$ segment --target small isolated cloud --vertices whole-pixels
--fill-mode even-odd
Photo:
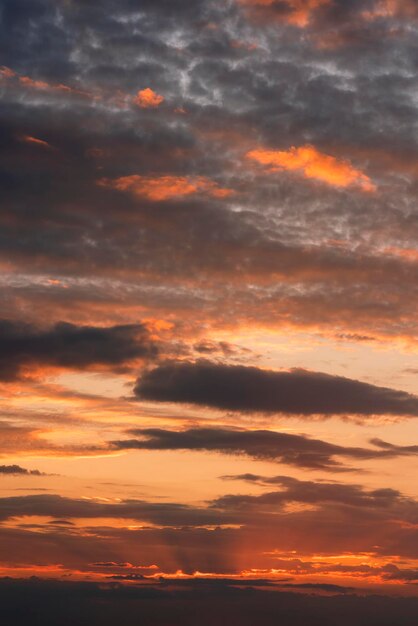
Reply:
[[[315,179],[333,186],[343,188],[355,186],[367,192],[375,191],[376,187],[367,175],[353,167],[349,161],[339,159],[321,152],[311,145],[306,145],[299,147],[292,147],[286,151],[269,150],[260,148],[247,152],[247,158],[255,161],[262,165],[267,166],[269,172],[284,171],[294,171],[298,172],[308,179]]]
[[[162,95],[158,94],[150,88],[146,88],[139,91],[134,99],[135,104],[136,104],[141,108],[155,108],[159,106],[164,101],[164,97]]]
[[[51,145],[47,142],[38,138],[28,135],[22,135],[19,139],[21,142],[29,144],[33,144],[37,146],[50,149]]]

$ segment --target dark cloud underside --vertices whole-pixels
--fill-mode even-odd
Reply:
[[[1,580],[0,585],[1,602],[0,615],[4,621],[20,626],[26,625],[29,619],[34,626],[52,626],[57,623],[67,626],[79,620],[82,614],[90,624],[112,626],[116,622],[122,622],[128,626],[135,626],[139,623],[146,625],[165,626],[168,622],[174,626],[195,626],[197,613],[201,626],[210,626],[222,620],[232,626],[249,626],[261,621],[266,626],[275,626],[279,620],[282,626],[305,626],[307,617],[312,623],[329,624],[337,615],[340,626],[350,626],[361,621],[372,626],[391,626],[395,623],[400,623],[404,626],[415,626],[418,610],[416,599],[373,596],[343,595],[347,591],[342,587],[330,588],[337,596],[332,598],[277,592],[257,589],[257,581],[247,587],[239,588],[235,585],[210,581],[192,581],[176,590],[174,581],[170,582],[144,586],[122,586],[114,583],[102,584],[93,583],[25,581]]]
[[[316,414],[332,415],[351,414],[367,415],[380,414],[403,415],[418,415],[418,399],[413,395],[400,391],[380,387],[346,378],[302,370],[293,370],[285,372],[264,370],[253,367],[233,366],[200,361],[194,363],[188,362],[168,363],[145,372],[140,378],[135,388],[137,398],[167,402],[190,403],[225,410],[299,414],[305,415]]]
[[[405,456],[417,454],[418,450],[416,446],[407,447],[395,446],[378,441],[373,443],[381,449],[375,450],[371,449],[340,446],[298,435],[261,430],[242,431],[217,428],[199,428],[182,431],[171,431],[160,429],[133,429],[128,433],[139,437],[138,439],[129,439],[111,442],[115,448],[121,450],[137,449],[142,450],[195,450],[212,451],[230,454],[243,454],[261,460],[269,460],[288,464],[307,469],[342,471],[351,469],[338,462],[338,456],[357,460],[374,459],[382,459],[405,455]]]
[[[78,326],[64,322],[58,323],[52,328],[42,329],[26,324],[3,319],[0,323],[0,378],[5,381],[16,379],[25,366],[47,365],[73,369],[81,369],[94,365],[117,366],[132,360],[147,357],[156,356],[157,350],[150,338],[147,330],[142,324],[108,327]]]

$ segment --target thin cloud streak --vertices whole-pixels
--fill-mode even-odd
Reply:
[[[120,450],[181,450],[210,451],[227,454],[246,455],[255,459],[279,462],[305,469],[328,471],[350,471],[350,467],[342,464],[337,457],[344,457],[353,460],[387,459],[418,454],[418,446],[396,446],[378,440],[371,442],[380,449],[372,449],[340,446],[304,436],[264,430],[253,430],[249,431],[214,428],[196,428],[182,431],[171,431],[160,429],[134,429],[126,433],[140,437],[136,439],[126,439],[112,442],[111,447]]]

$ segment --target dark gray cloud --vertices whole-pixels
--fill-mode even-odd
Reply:
[[[276,625],[278,621],[284,626],[305,626],[307,620],[313,624],[331,624],[337,618],[340,626],[350,626],[354,623],[366,623],[370,626],[391,626],[395,623],[400,623],[404,626],[415,626],[418,613],[418,602],[416,598],[398,597],[386,597],[377,594],[364,596],[350,593],[350,589],[338,585],[324,591],[332,592],[332,596],[320,595],[321,587],[300,588],[300,593],[261,589],[258,579],[238,586],[235,581],[184,581],[172,580],[134,585],[125,585],[110,583],[27,580],[2,579],[0,583],[1,615],[5,623],[12,622],[17,626],[27,625],[29,619],[35,626],[51,626],[59,621],[64,626],[76,622],[82,614],[91,626],[112,626],[117,622],[122,622],[128,626],[135,626],[139,623],[161,626],[169,623],[175,626],[194,626],[198,613],[201,626],[210,626],[221,620],[232,626],[252,626],[255,621],[261,621],[266,626]]]
[[[11,517],[31,515],[50,516],[60,518],[109,518],[132,519],[163,526],[195,526],[228,523],[234,516],[223,515],[213,510],[174,503],[155,503],[138,500],[126,500],[118,504],[105,504],[95,501],[79,500],[52,494],[48,495],[41,494],[16,497],[3,498],[0,503],[0,518],[4,520]]]
[[[361,415],[385,414],[396,415],[418,415],[418,398],[405,392],[376,386],[351,379],[298,369],[287,371],[271,371],[253,367],[225,365],[204,361],[197,362],[170,362],[144,372],[136,384],[135,393],[138,398],[163,402],[189,403],[226,410],[274,413],[340,415],[352,414]]]
[[[389,452],[393,452],[396,454],[397,451],[401,452],[403,451],[407,454],[409,453],[414,454],[418,453],[418,445],[402,446],[398,446],[382,440],[378,438],[374,438],[369,442],[380,448]]]
[[[392,564],[385,567],[385,576],[386,580],[401,581],[413,582],[418,581],[418,569],[399,569],[396,565]]]
[[[27,469],[15,464],[12,465],[0,465],[0,475],[26,476],[31,475],[36,476],[40,476],[45,475],[37,469],[31,470]]]
[[[351,467],[344,466],[337,458],[344,457],[353,460],[380,459],[418,454],[418,446],[406,447],[387,445],[387,449],[378,450],[356,447],[348,447],[331,444],[321,440],[309,438],[305,436],[262,430],[243,431],[220,428],[196,428],[182,431],[172,431],[161,429],[133,429],[128,433],[140,438],[113,441],[111,445],[120,450],[138,449],[147,450],[198,450],[219,452],[229,454],[243,454],[256,459],[269,460],[297,466],[301,468],[332,471],[348,471]],[[384,447],[381,442],[374,442],[379,448]]]
[[[395,555],[409,559],[417,558],[417,502],[394,489],[368,489],[355,484],[294,479],[286,476],[275,477],[275,489],[257,495],[227,494],[200,506],[130,500],[114,503],[64,498],[57,495],[35,495],[0,498],[0,518],[10,522],[2,530],[0,557],[6,560],[12,545],[15,551],[14,562],[46,564],[59,560],[66,566],[77,568],[102,561],[118,563],[128,562],[156,563],[161,571],[175,572],[179,569],[189,573],[196,571],[235,573],[250,568],[274,568],[281,554],[297,550],[299,554],[322,554],[326,565],[326,555],[365,552],[389,558]],[[83,527],[51,524],[49,528],[30,520],[28,516],[52,517],[62,520],[81,518]],[[137,528],[113,527],[113,520],[137,521]],[[95,519],[101,519],[100,527],[88,522]]]
[[[369,509],[385,516],[396,510],[404,521],[412,521],[418,516],[418,505],[416,501],[404,497],[399,491],[388,488],[368,490],[360,485],[334,482],[301,480],[286,476],[276,476],[269,480],[282,489],[257,495],[225,495],[209,502],[207,506],[195,506],[172,502],[166,503],[156,503],[140,500],[125,500],[118,503],[109,503],[65,497],[53,494],[46,494],[4,497],[0,499],[0,516],[2,520],[23,516],[48,516],[60,519],[85,518],[85,519],[108,518],[138,520],[165,527],[194,527],[234,523],[251,524],[265,523],[269,517],[263,519],[263,514],[273,511],[278,515],[283,513],[284,504],[294,502],[323,505],[324,510],[335,506],[359,511]],[[234,479],[243,480],[243,476],[239,475]],[[260,477],[256,477],[258,481],[267,480]],[[248,480],[247,474],[244,479]]]
[[[100,562],[93,563],[90,565],[94,567],[107,568],[130,568],[134,567],[131,563],[127,562],[102,561]]]
[[[279,506],[287,502],[298,502],[306,504],[313,504],[322,503],[341,506],[387,510],[396,507],[405,508],[404,512],[416,516],[418,512],[417,503],[412,500],[408,502],[397,490],[386,488],[369,491],[358,485],[327,482],[304,481],[284,476],[278,476],[267,478],[244,474],[234,477],[235,479],[270,484],[280,485],[283,489],[279,491],[269,492],[254,496],[242,495],[226,495],[212,502],[212,506],[228,509],[252,507],[260,508],[275,505]]]
[[[61,322],[50,328],[45,329],[9,320],[1,320],[0,325],[0,378],[5,381],[17,379],[24,369],[36,365],[45,365],[79,369],[94,365],[119,366],[131,360],[156,356],[157,350],[144,325],[139,324],[108,327],[78,326],[68,323]]]

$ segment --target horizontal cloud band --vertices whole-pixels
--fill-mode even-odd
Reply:
[[[79,326],[73,324],[61,322],[50,328],[42,329],[32,325],[8,320],[0,320],[0,380],[6,381],[18,378],[24,366],[42,365],[80,369],[94,365],[119,365],[132,360],[156,355],[157,349],[150,337],[145,326],[141,324],[122,325],[109,327]]]
[[[338,414],[375,415],[418,415],[418,398],[405,392],[376,386],[347,378],[298,369],[287,371],[277,371],[265,370],[254,367],[224,365],[206,361],[197,362],[168,362],[145,372],[138,381],[135,390],[136,396],[141,399],[169,402],[188,403],[226,410],[307,415],[319,414],[328,415]]]
[[[376,450],[357,447],[346,447],[328,443],[324,441],[293,434],[262,430],[243,431],[218,428],[196,428],[183,431],[171,431],[160,429],[134,429],[128,432],[140,438],[115,441],[112,445],[116,448],[122,450],[134,449],[151,450],[202,450],[233,454],[244,454],[253,458],[276,461],[304,468],[323,470],[342,471],[347,469],[335,457],[345,457],[358,460],[375,459],[418,454],[418,446],[404,447],[391,445],[377,439],[372,442],[381,449]]]

